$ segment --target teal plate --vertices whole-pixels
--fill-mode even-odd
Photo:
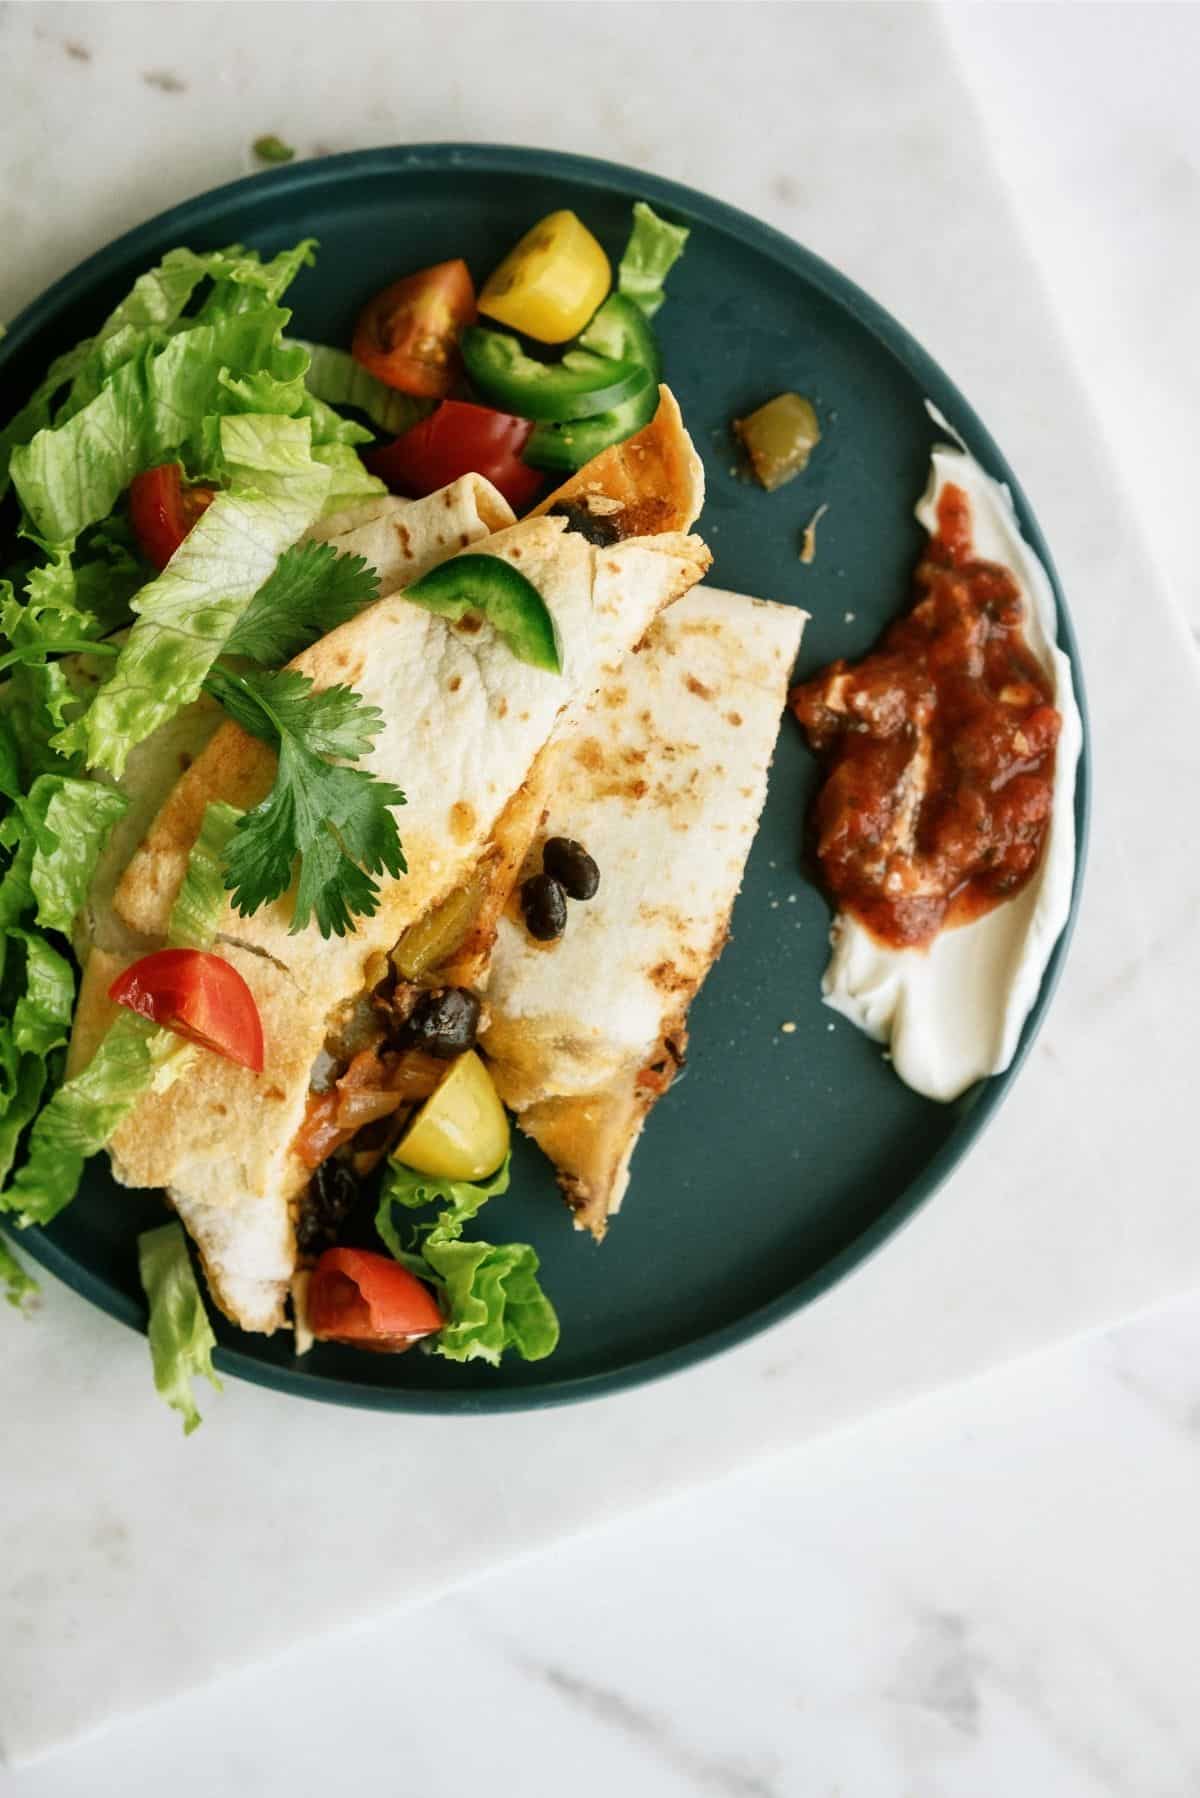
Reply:
[[[988,471],[1011,486],[1024,532],[1054,576],[1049,552],[1016,479],[983,425],[932,359],[873,301],[808,251],[747,215],[684,187],[601,161],[506,147],[439,145],[362,152],[263,173],[177,207],[122,237],[58,283],[18,320],[0,349],[0,418],[16,408],[53,355],[93,329],[140,272],[176,243],[207,250],[237,240],[270,254],[311,233],[321,252],[290,293],[298,335],[345,345],[361,303],[400,273],[464,253],[479,278],[534,220],[558,206],[575,208],[617,260],[628,229],[630,201],[642,196],[693,231],[659,322],[669,379],[706,466],[709,497],[700,527],[714,551],[713,582],[808,608],[801,672],[865,650],[905,601],[922,537],[911,511],[925,482],[934,432],[924,406],[932,398]],[[217,1321],[221,1369],[293,1394],[375,1408],[468,1413],[573,1401],[676,1370],[745,1338],[814,1299],[889,1237],[943,1181],[997,1110],[1046,1011],[1071,928],[1058,943],[1012,1068],[943,1107],[904,1088],[874,1046],[819,1001],[830,914],[801,869],[802,827],[816,772],[796,729],[784,719],[764,816],[733,918],[733,938],[692,1009],[690,1066],[656,1110],[637,1154],[626,1204],[602,1248],[571,1229],[544,1159],[524,1141],[515,1151],[513,1192],[488,1212],[488,1233],[534,1242],[563,1325],[560,1349],[545,1363],[455,1366],[417,1353],[389,1359],[322,1344],[298,1363],[288,1333],[260,1339]],[[119,1320],[145,1328],[135,1249],[137,1231],[162,1219],[158,1198],[116,1189],[97,1160],[77,1201],[50,1226],[19,1238],[37,1260]],[[733,476],[729,421],[786,387],[813,397],[827,431],[806,475],[783,493],[768,495]],[[814,565],[798,562],[798,527],[826,501]],[[1059,634],[1083,697],[1076,642],[1057,584]],[[1079,889],[1090,774],[1086,747],[1078,780]]]

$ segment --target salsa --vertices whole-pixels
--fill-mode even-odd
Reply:
[[[816,855],[825,886],[836,903],[894,948],[927,945],[944,926],[965,923],[1017,892],[1038,865],[1051,812],[1056,749],[1061,723],[1048,678],[1024,638],[1022,596],[1009,570],[974,555],[969,497],[950,483],[938,499],[937,529],[914,573],[914,605],[857,665],[839,660],[791,693],[789,704],[827,771],[813,808]]]

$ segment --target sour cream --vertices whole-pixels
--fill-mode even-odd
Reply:
[[[1062,726],[1057,747],[1052,811],[1039,867],[1017,894],[968,924],[942,930],[928,947],[896,949],[882,943],[851,915],[838,914],[831,931],[832,954],[823,979],[824,1001],[874,1039],[888,1046],[895,1071],[913,1090],[938,1101],[954,1100],[978,1079],[1008,1067],[1070,909],[1075,861],[1074,796],[1082,728],[1068,660],[1057,644],[1054,596],[1045,568],[1021,534],[1008,489],[988,476],[966,450],[942,444],[934,450],[929,484],[915,511],[920,524],[933,536],[941,491],[952,482],[971,500],[974,554],[1009,569],[1022,594],[1025,640],[1050,679]]]

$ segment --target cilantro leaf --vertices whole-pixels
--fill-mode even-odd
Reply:
[[[277,667],[335,627],[351,618],[379,596],[377,571],[361,556],[341,554],[329,543],[309,543],[295,544],[281,556],[275,570],[255,596],[225,642],[224,654],[245,657],[267,667]]]
[[[383,871],[394,877],[407,870],[392,807],[406,803],[402,790],[368,772],[326,758],[356,761],[369,749],[382,724],[382,714],[351,689],[336,686],[314,693],[310,679],[294,671],[241,676],[217,667],[205,683],[242,727],[272,746],[280,757],[275,783],[266,800],[240,820],[227,852],[226,884],[239,915],[247,916],[288,891],[296,859],[300,860],[291,932],[298,933],[314,915],[322,936],[342,936],[353,929],[353,916],[372,916],[378,907],[378,883],[371,877]]]

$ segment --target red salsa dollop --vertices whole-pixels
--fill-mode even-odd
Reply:
[[[1057,738],[1061,725],[1049,681],[1024,638],[1022,594],[1009,571],[974,556],[969,497],[950,483],[938,499],[938,527],[914,573],[915,604],[884,635],[875,650],[855,665],[840,660],[793,691],[788,702],[827,771],[814,805],[815,848],[823,880],[832,898],[890,946],[928,945],[943,926],[966,922],[1017,892],[1038,865],[1051,812]]]

